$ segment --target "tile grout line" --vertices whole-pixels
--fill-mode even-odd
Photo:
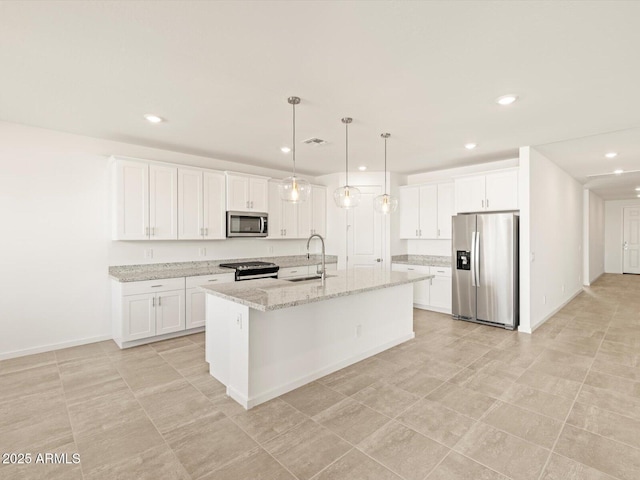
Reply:
[[[55,363],[58,376],[64,399],[66,413],[75,447],[79,456],[80,454],[73,425],[69,411],[69,406],[63,381],[62,380],[62,376],[60,370],[60,365],[58,360],[58,356],[54,350]],[[81,476],[83,480],[85,479],[85,475],[84,470],[82,466],[82,459],[80,456],[80,461],[79,463]]]
[[[563,431],[567,425],[567,421],[570,416],[579,397],[585,382],[591,370],[597,354],[600,349],[612,322],[609,320],[607,327],[598,347],[589,367],[582,380],[581,385],[563,422],[562,427],[558,433],[543,467],[537,480],[542,480],[543,475],[554,453]],[[616,303],[616,312],[618,307]],[[572,460],[580,463],[575,460]]]
[[[114,367],[126,385],[135,400],[144,413],[146,417],[151,423],[158,434],[162,439],[165,446],[169,449],[188,477],[193,478],[177,455],[173,448],[169,445],[164,435],[160,431],[154,421],[153,421],[144,407],[141,403],[129,384],[116,364],[114,363]],[[181,374],[162,357],[160,356],[158,352],[154,350],[159,357],[179,374]],[[150,448],[144,451],[152,450]]]

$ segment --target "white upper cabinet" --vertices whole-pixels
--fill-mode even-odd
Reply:
[[[223,173],[198,169],[178,168],[178,238],[186,240],[203,239],[220,239],[225,238],[225,178]]]
[[[419,187],[415,186],[406,186],[400,188],[399,195],[399,206],[400,228],[400,238],[407,239],[419,238],[420,213],[419,202]]]
[[[177,231],[177,167],[162,166],[151,164],[149,167],[149,188],[150,198],[149,202],[150,210],[150,239],[155,240],[172,240],[178,238]]]
[[[278,181],[269,181],[269,238],[278,239],[308,238],[311,234],[315,233],[326,236],[326,202],[327,194],[326,187],[312,185],[309,198],[305,201],[298,203],[285,202],[279,197]]]
[[[268,204],[269,190],[267,178],[263,177],[232,173],[227,172],[226,177],[227,197],[226,210],[231,211],[239,211],[268,212]]]
[[[400,238],[407,239],[427,239],[450,238],[453,192],[452,184],[434,184],[421,186],[406,186],[400,188]]]
[[[437,225],[437,239],[452,239],[452,217],[454,214],[454,183],[444,183],[442,184],[438,184],[437,199]]]
[[[268,202],[269,206],[268,217],[268,238],[275,239],[293,239],[298,238],[298,227],[299,205],[283,201],[280,197],[278,186],[279,181],[270,181],[268,184],[269,197]]]
[[[494,211],[513,210],[518,210],[518,169],[502,171],[486,175],[486,209]]]
[[[485,174],[459,178],[455,180],[455,199],[456,213],[470,212],[518,210],[518,168],[493,172]]]
[[[113,220],[113,240],[144,240],[149,238],[149,168],[147,163],[123,160],[116,160],[113,165],[113,179],[114,205]]]
[[[114,222],[113,235],[113,240],[168,240],[177,239],[177,167],[152,164],[146,162],[121,159],[116,159],[114,163],[114,207],[113,218]]]

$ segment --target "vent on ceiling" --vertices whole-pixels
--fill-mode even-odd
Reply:
[[[328,142],[322,139],[316,137],[312,137],[303,141],[304,144],[313,145],[323,145],[328,143]]]

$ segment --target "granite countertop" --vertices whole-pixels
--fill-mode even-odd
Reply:
[[[112,279],[122,282],[128,282],[199,276],[206,275],[233,273],[234,269],[219,267],[220,263],[232,263],[246,261],[262,261],[274,263],[282,268],[321,264],[321,255],[313,254],[308,260],[306,255],[300,255],[231,259],[204,261],[181,262],[134,265],[113,266],[109,267],[109,275]],[[337,256],[326,255],[326,264],[337,263]]]
[[[375,290],[426,280],[435,276],[410,272],[395,272],[365,269],[347,270],[331,271],[322,286],[320,280],[313,280],[296,283],[278,279],[260,279],[248,281],[203,286],[199,287],[205,292],[249,307],[261,311],[271,311],[330,299]]]
[[[404,255],[398,255],[392,256],[392,263],[403,264],[426,266],[445,267],[452,267],[452,258],[449,256],[418,255],[408,254]]]

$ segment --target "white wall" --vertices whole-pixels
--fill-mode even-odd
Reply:
[[[604,201],[590,190],[583,190],[584,197],[583,204],[584,209],[583,222],[583,237],[584,241],[583,258],[583,277],[584,285],[588,286],[604,273],[604,254],[605,226]]]
[[[625,200],[605,201],[605,237],[604,242],[605,272],[621,274],[623,270],[623,208],[627,206],[635,206],[640,205],[640,199],[634,199],[632,200]]]
[[[300,253],[306,241],[281,241],[258,239],[235,239],[206,242],[114,242],[110,241],[108,155],[115,154],[220,169],[225,169],[281,177],[288,173],[167,151],[0,122],[0,218],[2,222],[2,247],[0,251],[0,332],[0,358],[46,350],[50,347],[77,344],[110,337],[110,287],[108,276],[108,265],[153,262],[162,262],[252,256],[279,255]],[[153,248],[154,256],[152,260],[144,260],[144,248]],[[198,257],[198,247],[207,247],[207,257]]]
[[[520,255],[521,331],[530,333],[575,296],[582,289],[583,247],[583,188],[576,180],[532,147],[521,147],[520,152],[520,210],[521,214],[520,223],[521,248]]]

